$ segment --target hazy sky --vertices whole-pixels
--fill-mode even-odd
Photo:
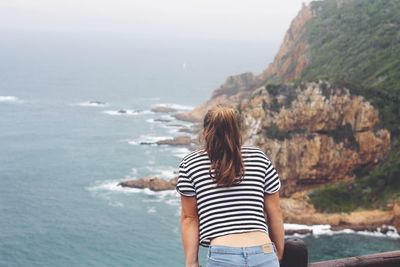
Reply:
[[[107,32],[120,33],[134,36],[151,37],[175,37],[216,38],[232,40],[280,41],[288,27],[291,21],[300,9],[303,2],[308,3],[308,0],[182,0],[0,0],[0,29],[13,30],[43,30],[77,32],[75,31],[94,32]]]

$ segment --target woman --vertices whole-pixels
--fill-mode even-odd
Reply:
[[[274,267],[278,266],[283,254],[284,244],[284,234],[279,195],[280,181],[277,173],[270,160],[259,148],[242,145],[240,116],[236,110],[229,107],[219,106],[207,112],[204,121],[204,127],[202,135],[204,142],[204,148],[193,152],[185,156],[179,166],[179,176],[176,189],[181,195],[181,225],[186,267],[198,267],[198,244],[208,248],[207,267],[228,266],[243,266]]]

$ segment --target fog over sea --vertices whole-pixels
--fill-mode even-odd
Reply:
[[[228,75],[251,71],[258,74],[271,62],[278,48],[276,44],[204,40],[137,40],[118,35],[57,34],[50,32],[12,32],[0,31],[0,172],[0,266],[53,266],[115,266],[168,267],[183,266],[184,261],[179,224],[179,196],[174,190],[156,193],[148,190],[124,189],[117,186],[118,182],[150,175],[159,175],[166,178],[173,177],[180,159],[188,152],[187,148],[139,144],[143,142],[151,142],[179,135],[177,125],[191,125],[186,122],[177,121],[169,115],[151,112],[151,108],[160,105],[167,105],[183,111],[188,110],[209,98],[213,90],[223,83]],[[311,261],[400,249],[398,234],[354,233],[347,231],[335,233],[325,228],[317,227],[318,236],[302,236],[308,245]],[[200,247],[200,264],[205,266],[206,248]],[[89,101],[102,101],[95,105]],[[122,109],[127,110],[124,114],[118,113]]]

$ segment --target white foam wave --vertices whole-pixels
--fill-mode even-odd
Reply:
[[[109,105],[108,103],[100,101],[85,101],[83,102],[74,103],[71,105],[75,106],[88,107],[104,107]]]
[[[175,206],[179,205],[179,200],[177,197],[178,193],[174,190],[157,191],[153,191],[147,188],[146,189],[142,189],[122,187],[117,184],[121,181],[111,180],[113,181],[96,181],[95,185],[84,188],[88,191],[94,196],[99,198],[105,200],[108,205],[112,207],[124,207],[125,204],[122,202],[121,196],[126,195],[132,194],[136,194],[142,198],[142,202],[155,203],[163,203],[167,205]],[[150,213],[156,213],[155,206],[149,205],[147,212]]]
[[[157,176],[162,178],[169,179],[177,176],[177,168],[176,168],[169,166],[161,166],[157,167],[151,166],[145,167],[151,172],[150,176]]]
[[[156,124],[158,127],[166,129],[171,135],[182,135],[183,133],[179,131],[182,129],[189,128],[189,129],[192,127],[193,123],[175,120],[177,119],[169,115],[165,115],[167,116],[163,116],[156,118],[150,118],[145,121],[152,124]],[[191,133],[184,133],[193,137],[195,137],[198,135]]]
[[[379,237],[387,237],[395,239],[400,239],[400,236],[395,227],[391,226],[388,226],[388,230],[386,233],[382,233],[379,228],[375,231],[371,232],[372,231],[356,231],[349,229],[345,229],[340,231],[336,231],[334,232],[335,234],[342,233],[353,233],[366,236]]]
[[[152,118],[145,120],[149,123],[153,123],[160,124],[170,123],[176,121],[176,118],[172,117],[174,116],[168,115],[164,115],[160,116],[156,118]]]
[[[159,121],[155,121],[155,119],[153,118],[149,118],[151,119],[147,119],[146,122],[151,123],[162,123]]]
[[[173,124],[168,124],[172,122],[163,121],[159,121],[154,119],[148,119],[147,122],[152,123],[158,124],[159,127],[162,128],[166,129],[169,134],[176,136],[176,135],[180,135],[179,130],[185,126],[181,125]],[[171,138],[172,137],[168,138],[171,139]]]
[[[148,213],[156,213],[156,208],[154,207],[149,207],[147,210]]]
[[[109,201],[108,204],[109,205],[113,207],[122,207],[125,205],[121,202],[115,201],[116,202],[112,201]]]
[[[171,134],[175,134],[179,133],[179,128],[165,126],[167,127],[164,128],[168,128],[168,132]]]
[[[176,110],[187,111],[194,109],[194,107],[192,106],[183,105],[172,103],[159,103],[152,106],[155,107],[160,107],[171,108]]]
[[[111,192],[130,193],[138,193],[142,190],[140,189],[131,188],[123,187],[118,185],[120,181],[109,181],[101,182],[97,181],[96,185],[89,187],[86,188],[88,191],[96,193],[97,192]]]
[[[0,96],[0,103],[23,103],[24,101],[15,96]]]
[[[135,116],[140,115],[153,114],[153,112],[149,110],[137,110],[125,109],[122,109],[118,110],[106,110],[101,112],[103,113],[114,116]]]
[[[172,139],[172,137],[168,136],[155,136],[143,135],[138,138],[129,140],[128,139],[128,143],[132,145],[136,145],[145,144],[154,145],[159,141],[163,140]]]
[[[179,206],[180,202],[180,200],[178,199],[169,199],[164,202],[167,204],[173,206]],[[178,195],[177,191],[176,194],[177,195]]]
[[[293,224],[284,224],[284,228],[288,230],[303,230],[301,229],[308,230],[312,230],[317,229],[315,230],[322,229],[331,229],[331,226],[329,225],[311,225]]]
[[[294,234],[294,236],[303,237],[311,235],[315,236],[326,235],[330,236],[340,234],[356,234],[369,236],[380,237],[388,237],[396,239],[400,238],[399,234],[395,228],[389,225],[387,233],[382,233],[379,228],[375,231],[371,232],[372,231],[357,231],[350,229],[346,229],[334,231],[330,225],[312,225],[290,224],[284,224],[284,228],[288,230],[309,230],[313,233],[305,234]]]

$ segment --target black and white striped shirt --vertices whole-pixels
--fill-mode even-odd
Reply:
[[[268,229],[264,211],[264,194],[272,194],[278,191],[281,185],[279,177],[274,167],[269,159],[261,149],[255,147],[243,146],[241,151],[244,164],[245,174],[241,182],[230,187],[218,187],[209,174],[210,165],[211,163],[205,150],[197,150],[185,156],[181,162],[179,168],[179,177],[177,182],[176,189],[179,193],[185,196],[196,196],[197,208],[199,219],[199,244],[205,247],[209,247],[211,238],[228,234],[260,230],[268,233]]]

